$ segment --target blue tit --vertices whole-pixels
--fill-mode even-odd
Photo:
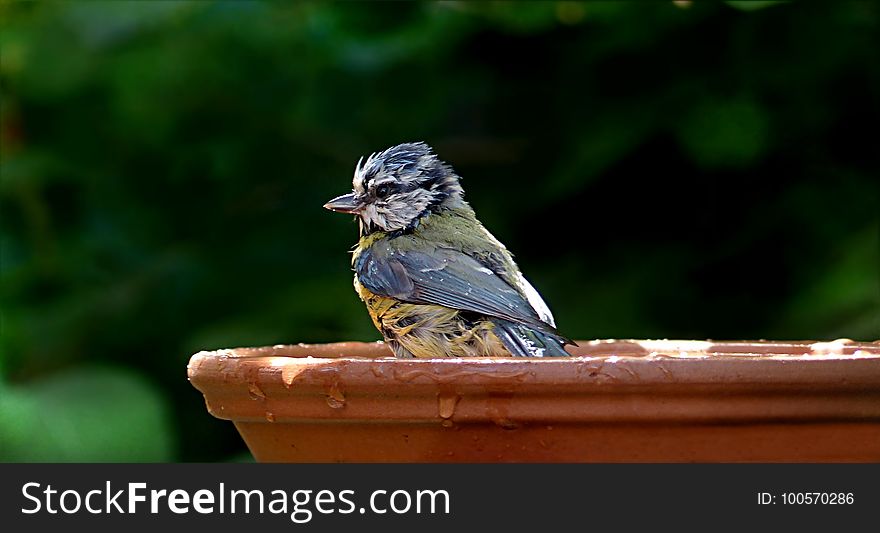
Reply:
[[[365,303],[373,322],[398,358],[425,358],[511,355],[529,357],[568,356],[563,346],[574,343],[557,332],[553,316],[542,298],[522,274],[507,249],[478,221],[472,208],[464,199],[459,177],[450,166],[439,159],[428,145],[420,142],[398,145],[360,160],[354,171],[353,192],[333,199],[323,206],[333,211],[358,215],[360,238],[352,257],[355,291]]]

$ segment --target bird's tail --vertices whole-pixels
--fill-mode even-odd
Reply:
[[[573,342],[559,335],[537,331],[528,326],[501,319],[492,320],[495,325],[494,332],[513,356],[528,357],[544,357],[571,356],[564,348],[565,344],[574,344]]]

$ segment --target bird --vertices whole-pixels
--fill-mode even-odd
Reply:
[[[521,272],[508,249],[485,228],[465,199],[459,175],[423,141],[399,144],[359,160],[354,171],[352,192],[335,197],[322,207],[332,211],[357,216],[360,236],[352,255],[355,290],[367,308],[373,323],[397,358],[424,358],[497,356],[534,357],[570,356],[564,346],[577,344],[557,332],[554,318],[546,303]]]

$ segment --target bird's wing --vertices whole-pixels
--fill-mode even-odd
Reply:
[[[507,320],[555,335],[556,329],[541,318],[527,299],[491,269],[469,255],[446,248],[435,248],[427,252],[398,249],[389,242],[377,242],[359,255],[354,265],[359,282],[374,294],[390,297],[409,303],[438,305]]]

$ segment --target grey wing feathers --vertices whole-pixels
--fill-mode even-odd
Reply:
[[[495,333],[514,356],[538,356],[542,357],[563,356],[571,355],[565,351],[564,346],[569,340],[557,335],[536,331],[526,326],[499,319],[494,320],[496,326]]]
[[[505,334],[512,334],[520,329],[513,326],[524,325],[557,340],[556,345],[567,341],[556,333],[555,328],[542,320],[526,298],[489,268],[466,254],[446,248],[435,248],[430,253],[396,249],[386,243],[378,243],[361,253],[354,265],[360,283],[373,293],[388,296],[410,303],[439,305],[501,319],[497,324],[507,321],[513,329]]]

